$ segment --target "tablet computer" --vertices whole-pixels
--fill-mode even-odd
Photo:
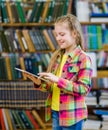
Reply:
[[[27,74],[31,74],[30,75],[40,79],[46,82],[47,82],[49,81],[45,79],[40,77],[39,76],[27,71],[19,68],[15,68],[15,70],[16,70],[27,73]]]

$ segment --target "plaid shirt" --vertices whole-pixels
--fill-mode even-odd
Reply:
[[[69,54],[67,60],[64,65],[62,71],[61,78],[59,79],[58,86],[61,90],[60,97],[60,103],[59,120],[60,126],[69,126],[74,124],[83,119],[86,119],[88,115],[86,103],[85,105],[85,96],[89,93],[91,86],[91,78],[92,74],[91,61],[89,57],[86,53],[81,50],[80,46],[78,46],[73,52]],[[50,119],[51,115],[51,105],[52,93],[50,93],[46,101],[46,120]],[[60,56],[58,56],[57,61],[54,65],[52,74],[53,73],[55,73],[60,63]],[[52,88],[48,85],[42,84],[41,89],[47,89]]]

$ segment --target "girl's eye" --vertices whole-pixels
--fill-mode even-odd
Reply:
[[[61,34],[59,35],[64,36],[66,34]]]

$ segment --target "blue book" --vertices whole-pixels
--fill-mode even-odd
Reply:
[[[108,115],[108,110],[94,110],[94,113],[98,115]]]
[[[90,17],[108,17],[108,13],[91,13]]]
[[[91,31],[92,29],[91,36],[92,34],[91,43],[92,49],[98,49],[97,36],[97,32],[98,34],[96,25],[91,25]]]

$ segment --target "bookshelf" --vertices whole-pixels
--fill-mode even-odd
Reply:
[[[0,73],[0,129],[12,130],[19,129],[28,129],[51,130],[51,121],[46,123],[44,118],[45,116],[45,101],[49,93],[44,93],[34,89],[34,84],[23,76],[22,73],[15,71],[15,67],[21,68],[29,71],[35,74],[42,71],[45,71],[48,65],[52,52],[57,48],[57,44],[53,30],[54,21],[59,15],[65,14],[71,10],[71,5],[68,9],[69,1],[67,0],[58,1],[54,0],[45,0],[47,1],[41,0],[37,1],[29,0],[17,0],[13,1],[1,1],[0,4],[0,67],[2,71]]]
[[[54,38],[53,29],[54,21],[58,16],[71,12],[71,4],[72,0],[68,1],[69,0],[55,1],[47,0],[41,4],[39,1],[37,5],[36,5],[36,2],[30,1],[30,2],[25,0],[20,3],[22,3],[20,7],[24,7],[23,13],[24,19],[20,19],[23,17],[19,15],[18,15],[15,20],[11,20],[9,19],[13,17],[11,16],[6,18],[9,20],[4,20],[3,15],[5,15],[0,13],[0,32],[2,32],[3,30],[4,35],[9,33],[10,32],[12,36],[10,40],[10,41],[14,41],[13,43],[14,45],[16,40],[16,42],[17,48],[14,47],[10,49],[6,50],[7,45],[3,46],[4,50],[0,49],[0,62],[1,60],[0,66],[5,66],[4,68],[2,67],[3,73],[5,72],[6,77],[2,77],[2,74],[0,77],[0,92],[4,95],[8,95],[0,98],[4,98],[6,100],[2,100],[1,105],[1,106],[0,113],[11,113],[12,110],[13,118],[16,118],[17,113],[25,113],[25,112],[21,110],[25,110],[27,114],[31,120],[35,114],[35,118],[34,123],[30,126],[34,125],[36,129],[42,130],[51,129],[51,125],[50,122],[46,124],[43,117],[44,117],[44,106],[45,100],[42,99],[42,92],[39,96],[41,95],[41,99],[40,97],[32,96],[30,98],[30,95],[37,95],[37,91],[34,91],[33,84],[20,74],[22,73],[14,74],[15,70],[12,68],[8,69],[13,71],[6,71],[6,66],[3,61],[5,60],[6,63],[10,64],[10,61],[17,64],[12,64],[14,69],[15,66],[25,69],[27,69],[24,63],[24,61],[28,61],[28,59],[33,66],[34,64],[39,67],[34,71],[35,74],[41,71],[46,69],[51,55],[51,52],[55,50],[58,44],[52,44],[57,42],[55,40],[53,43]],[[24,34],[24,30],[31,32],[35,29],[39,33],[35,35],[41,34],[41,36],[40,37],[45,39],[45,46],[47,42],[48,48],[42,48],[38,51],[37,46],[31,49],[33,49],[34,50],[30,50],[28,46],[28,48],[21,47],[20,41],[23,34]],[[100,22],[95,21],[95,22],[88,21],[86,22],[81,22],[82,26],[87,28],[89,26],[91,30],[92,28],[99,26],[102,30],[102,27],[106,27],[107,30],[108,21]],[[104,50],[106,53],[108,50],[107,42],[99,48],[87,48],[86,47],[87,51],[94,52],[97,54],[101,51]],[[9,125],[5,123],[9,121],[1,122],[1,127],[4,128],[4,127],[13,129],[15,129],[11,127],[16,127],[16,126],[21,129],[26,126],[21,126],[17,124],[21,124],[21,119],[18,120],[20,121],[14,121],[15,126]],[[105,70],[98,70],[97,73],[97,78],[99,78],[108,77],[108,69],[103,69]],[[108,90],[107,88],[102,88],[100,89],[97,84],[92,90],[97,92],[97,99],[99,102],[99,98],[100,90]],[[44,15],[38,13],[34,15],[33,16],[33,12],[36,12],[35,6],[40,6],[43,10],[39,11],[45,12]],[[16,2],[6,2],[4,1],[2,6],[6,8],[7,3],[15,8],[16,4]],[[53,35],[53,40],[50,36],[50,41],[47,34],[47,38],[45,34],[47,30],[51,31]],[[17,93],[19,98],[18,100],[16,96],[15,95],[12,104],[9,102],[11,102],[10,97],[13,93]],[[91,114],[91,109],[97,108],[97,106],[90,106],[90,112]],[[20,32],[19,41],[16,37],[17,33]],[[90,37],[92,33],[90,31],[89,35],[85,33],[84,32],[85,36]],[[43,93],[43,97],[46,99],[47,94]],[[98,106],[101,108],[106,109],[107,107]],[[48,59],[47,60],[43,60],[42,54],[43,56],[44,54],[44,59]],[[34,45],[34,41],[30,44]],[[56,11],[59,12],[61,9],[60,13],[56,13]],[[14,16],[11,11],[11,13],[10,14]],[[35,19],[37,15],[38,19]],[[23,96],[23,92],[27,92],[24,94]],[[0,118],[3,119],[2,115]],[[4,109],[4,108],[8,108],[9,109]],[[18,6],[19,4],[20,2],[18,2]],[[62,2],[66,2],[65,4]],[[1,4],[0,2],[0,6],[1,8]],[[29,66],[30,70],[31,66]],[[52,14],[49,13],[52,12]],[[24,42],[24,40],[21,41]],[[88,43],[88,41],[85,42]],[[35,60],[38,59],[38,61]],[[101,36],[96,36],[99,37]],[[29,91],[28,89],[29,86]],[[7,100],[8,102],[5,101]],[[22,103],[23,100],[23,105]]]
[[[96,54],[97,58],[96,57],[97,72],[97,76],[92,78],[92,86],[93,86],[90,93],[87,98],[86,101],[88,105],[89,115],[89,119],[93,119],[94,124],[96,120],[100,120],[101,121],[99,124],[98,128],[96,128],[95,124],[94,125],[93,127],[88,125],[87,126],[84,130],[86,129],[86,130],[90,129],[91,130],[95,129],[99,130],[102,129],[102,130],[106,129],[106,123],[108,120],[104,120],[104,117],[100,116],[97,116],[94,111],[95,110],[108,110],[108,105],[107,101],[108,101],[107,95],[108,91],[108,68],[107,64],[108,50],[108,42],[107,38],[108,24],[108,13],[107,9],[108,1],[104,0],[106,1],[93,0],[93,1],[88,0],[89,8],[90,11],[89,16],[89,22],[88,19],[85,19],[85,21],[81,21],[82,27],[83,27],[84,37],[85,43],[88,43],[88,45],[85,44],[85,46],[88,52],[91,52]],[[86,0],[84,1],[88,2]],[[82,1],[81,1],[82,3],[84,2]],[[98,35],[99,33],[100,35],[100,36]],[[90,123],[89,120],[88,123]],[[84,9],[86,8],[85,6]],[[77,11],[77,8],[76,9]]]

